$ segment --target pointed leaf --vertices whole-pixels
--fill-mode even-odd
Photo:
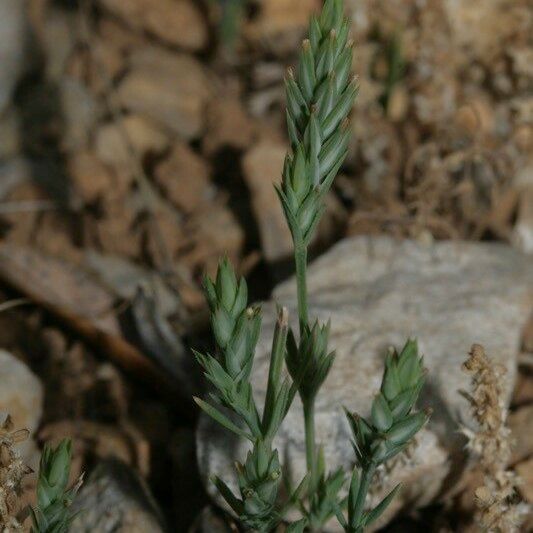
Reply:
[[[238,499],[224,481],[223,481],[218,477],[216,476],[211,479],[213,483],[217,488],[220,493],[224,499],[238,516],[243,513],[243,505],[242,501]]]
[[[253,442],[253,437],[248,433],[244,430],[240,428],[230,420],[227,416],[223,414],[217,409],[212,406],[206,402],[195,396],[194,399],[195,403],[207,414],[221,425],[232,432]]]
[[[376,521],[383,513],[385,511],[400,489],[402,484],[400,482],[376,507],[369,512],[364,515],[363,522],[363,527],[366,527]]]

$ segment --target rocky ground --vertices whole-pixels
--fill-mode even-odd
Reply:
[[[23,451],[29,465],[37,466],[37,445],[69,435],[75,439],[74,475],[89,473],[77,505],[103,510],[80,515],[74,530],[109,531],[213,531],[229,527],[209,502],[196,465],[196,439],[204,475],[220,460],[201,420],[199,436],[191,396],[203,388],[189,347],[209,347],[205,307],[200,287],[203,272],[213,273],[220,256],[226,253],[248,279],[255,299],[269,299],[275,286],[291,274],[291,241],[271,182],[279,181],[286,148],[283,78],[286,67],[293,64],[310,14],[318,7],[318,0],[267,0],[247,2],[234,42],[220,37],[221,2],[185,0],[82,0],[78,1],[0,0],[0,337],[0,412],[10,412],[16,427],[29,429],[32,437]],[[489,355],[507,366],[511,427],[516,444],[510,464],[522,478],[521,497],[533,504],[531,413],[533,402],[533,348],[531,255],[533,248],[533,14],[526,0],[475,0],[465,3],[448,0],[346,0],[356,44],[353,69],[361,85],[352,120],[353,138],[348,159],[333,189],[312,252],[319,260],[310,279],[318,313],[334,316],[342,360],[320,414],[332,423],[330,400],[359,403],[370,397],[378,350],[405,335],[418,334],[435,380],[424,401],[441,406],[442,426],[430,427],[421,444],[429,454],[405,472],[414,487],[398,505],[414,512],[389,524],[390,531],[466,530],[474,506],[475,471],[464,467],[463,442],[444,438],[466,423],[466,405],[457,390],[468,385],[459,368],[473,342],[485,343]],[[299,441],[290,431],[284,436],[295,465],[299,464]],[[367,386],[351,396],[350,371]],[[350,462],[349,451],[329,450],[339,463]],[[353,371],[342,362],[352,350],[358,354]],[[273,295],[283,300],[291,291],[283,284]],[[420,491],[428,475],[435,481],[430,491]],[[265,306],[266,334],[273,308]],[[398,237],[409,238],[404,246],[393,244]],[[34,478],[27,477],[29,499]]]

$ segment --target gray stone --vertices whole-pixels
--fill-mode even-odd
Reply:
[[[21,443],[17,448],[27,464],[34,469],[39,464],[36,455],[36,447],[32,438],[38,428],[41,419],[43,408],[43,389],[40,381],[22,361],[7,351],[0,350],[0,419],[3,421],[7,415],[11,416],[15,429],[27,429],[30,435],[29,439]]]
[[[69,529],[70,533],[160,533],[165,531],[164,523],[160,512],[146,485],[141,479],[131,468],[117,460],[107,460],[98,464],[87,481],[83,485],[73,505],[73,512],[81,511],[76,518]]]
[[[11,98],[12,93],[22,71],[25,48],[27,43],[27,26],[25,16],[26,1],[22,0],[0,0],[0,113],[2,112]]]
[[[464,444],[458,430],[460,424],[473,425],[468,407],[458,390],[468,388],[469,377],[462,372],[461,367],[473,342],[482,343],[492,358],[506,367],[509,397],[514,382],[521,332],[533,303],[533,269],[530,257],[506,245],[458,242],[444,242],[428,246],[409,241],[396,241],[386,237],[370,238],[361,237],[341,242],[312,265],[308,276],[311,315],[332,322],[331,347],[338,351],[335,364],[318,397],[316,409],[317,439],[324,444],[327,463],[331,469],[341,465],[350,470],[354,460],[349,431],[342,409],[342,405],[365,416],[379,387],[385,353],[389,345],[401,346],[409,336],[417,336],[429,373],[421,404],[433,408],[434,412],[427,428],[420,433],[410,454],[400,458],[381,472],[373,499],[399,481],[404,481],[404,488],[394,502],[385,520],[406,506],[412,509],[432,501],[442,489],[452,484],[462,465]],[[215,473],[229,481],[234,480],[232,463],[236,458],[243,459],[248,444],[233,438],[204,415],[197,434],[199,466],[205,481]],[[305,472],[302,412],[299,399],[291,409],[275,443],[295,479],[300,479]],[[263,306],[263,330],[253,375],[253,380],[259,402],[264,398],[269,352],[275,317],[275,305],[271,302]],[[296,317],[294,284],[288,281],[274,291],[275,301],[288,306],[293,323]],[[214,493],[212,485],[206,482],[209,492]],[[338,531],[338,526],[331,526],[330,531]]]

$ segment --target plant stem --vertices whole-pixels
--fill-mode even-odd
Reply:
[[[356,525],[360,523],[363,514],[365,501],[370,487],[370,485],[376,469],[375,463],[371,463],[364,468],[363,468],[361,480],[354,511],[353,521]]]
[[[297,288],[298,310],[300,330],[300,336],[302,336],[304,329],[308,324],[307,279],[306,280],[307,264],[307,247],[301,243],[295,242],[295,259]],[[316,483],[316,457],[315,444],[314,397],[303,401],[305,429],[306,455],[308,471],[310,475],[310,491],[313,491]]]
[[[302,334],[304,327],[308,325],[308,314],[307,291],[306,270],[307,272],[307,247],[303,244],[295,242],[295,263],[297,288],[298,310],[300,330],[300,336]]]
[[[315,439],[315,426],[314,413],[315,401],[313,397],[312,399],[304,402],[303,407],[304,413],[305,433],[307,468],[310,475],[309,491],[311,494],[315,490],[316,482],[316,462]]]

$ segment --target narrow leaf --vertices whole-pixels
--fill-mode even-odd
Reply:
[[[248,433],[244,430],[240,428],[235,424],[226,416],[217,409],[212,406],[206,402],[195,396],[194,398],[195,403],[207,414],[224,427],[232,432],[253,442],[253,437]]]
[[[401,487],[401,483],[399,483],[376,507],[369,512],[364,515],[363,522],[363,527],[366,527],[376,521],[383,513],[389,505],[394,498]]]

